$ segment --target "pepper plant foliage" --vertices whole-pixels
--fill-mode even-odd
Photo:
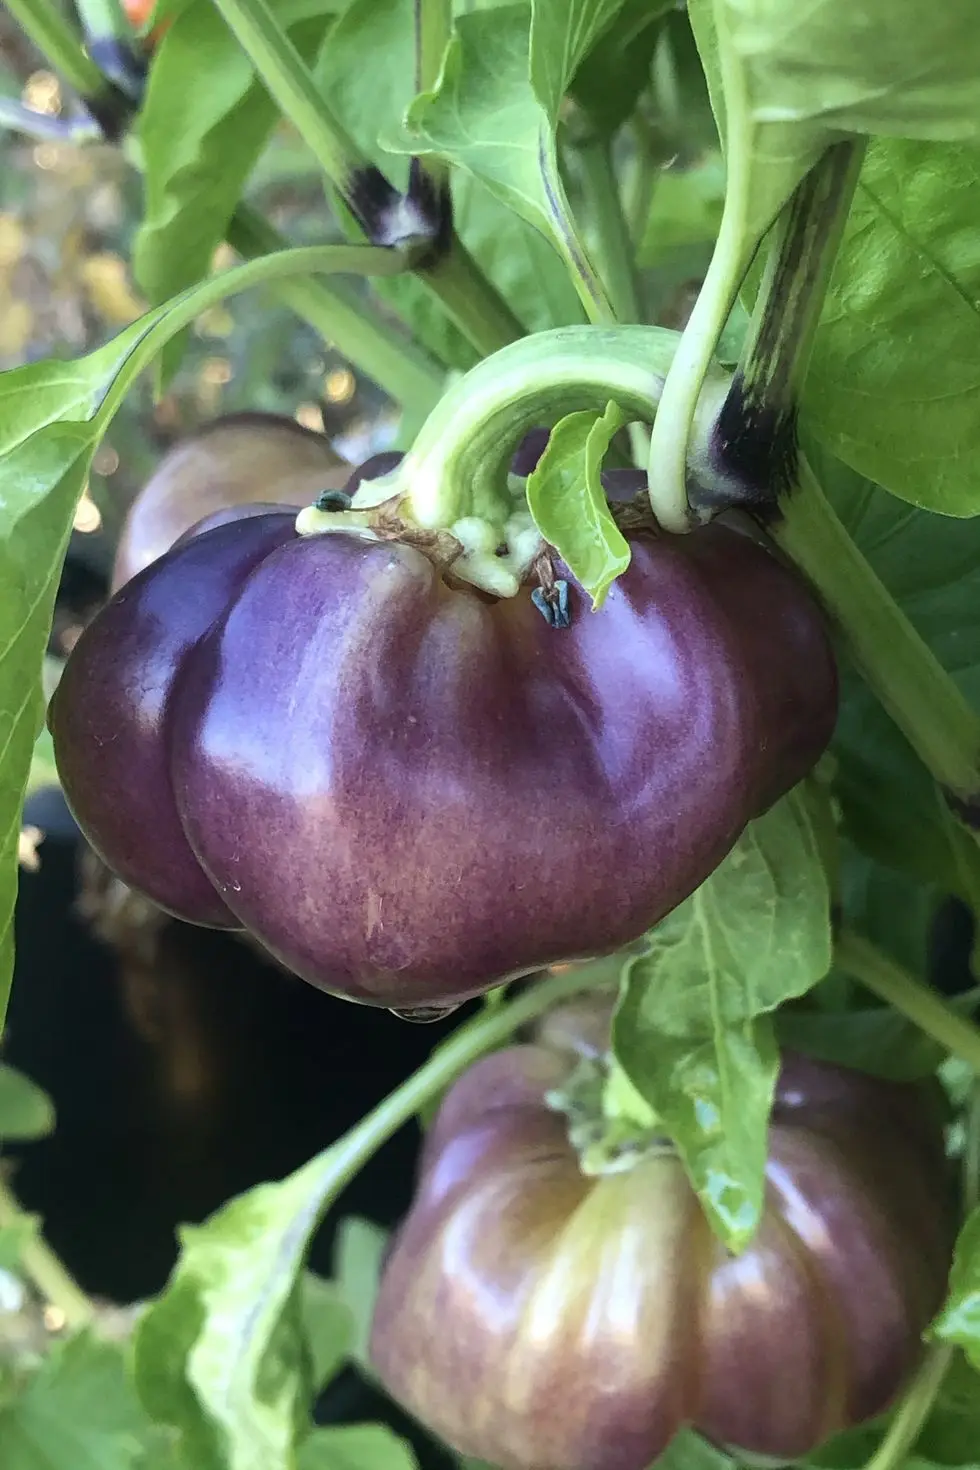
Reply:
[[[980,231],[980,30],[970,1],[691,0],[685,8],[652,0],[160,0],[147,27],[164,20],[140,97],[88,92],[99,119],[111,103],[145,187],[132,264],[149,313],[84,360],[38,362],[0,377],[0,1011],[9,986],[20,810],[43,717],[41,673],[61,562],[92,457],[129,385],[148,368],[164,383],[179,361],[184,330],[205,308],[240,290],[276,288],[401,405],[405,449],[457,374],[476,368],[466,414],[517,432],[543,417],[556,430],[526,489],[531,515],[599,607],[630,555],[599,488],[602,460],[628,454],[649,473],[652,507],[672,529],[679,512],[744,505],[812,582],[835,622],[844,691],[835,744],[814,775],[752,825],[709,880],[629,954],[550,981],[468,1023],[401,1092],[290,1179],[244,1195],[185,1236],[172,1284],[143,1314],[131,1347],[80,1330],[39,1367],[0,1383],[0,1458],[5,1470],[321,1470],[412,1466],[411,1450],[382,1426],[314,1429],[310,1407],[325,1381],[362,1354],[365,1329],[350,1281],[377,1273],[377,1249],[326,1284],[305,1273],[304,1252],[323,1212],[388,1133],[428,1107],[463,1067],[561,994],[619,980],[608,1113],[643,1118],[673,1140],[717,1234],[735,1252],[751,1241],[761,1214],[767,1129],[780,1043],[891,1078],[952,1077],[951,1107],[962,1107],[980,1058],[972,991],[948,1005],[927,986],[928,934],[944,899],[980,906]],[[948,1300],[933,1329],[942,1371],[916,1381],[894,1416],[821,1451],[819,1463],[850,1468],[880,1449],[880,1466],[976,1464],[980,1418],[980,1221],[969,1188]],[[323,172],[337,227],[329,242],[292,248],[251,211],[248,183],[281,117],[294,125]],[[11,1070],[0,1070],[0,1138],[29,1136],[51,1125],[43,1101]],[[685,1431],[664,1456],[672,1470],[722,1469],[730,1458]],[[36,1221],[0,1219],[0,1265],[30,1269]],[[74,17],[56,11],[54,66],[88,78]],[[430,451],[424,461],[462,516],[468,490],[453,479],[461,443]],[[692,271],[705,281],[683,333],[655,327]],[[225,239],[251,260],[214,275],[210,262]],[[135,41],[110,5],[100,12],[118,47]],[[26,24],[49,15],[48,0],[18,0]]]

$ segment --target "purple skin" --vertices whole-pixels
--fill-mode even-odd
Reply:
[[[756,543],[716,525],[682,538],[635,536],[632,563],[596,615],[576,584],[570,585],[571,628],[551,629],[525,593],[497,603],[470,588],[449,587],[429,560],[414,548],[338,534],[296,539],[281,515],[221,527],[173,552],[110,603],[79,641],[52,710],[52,729],[66,791],[80,824],[111,868],[165,907],[197,922],[228,923],[227,909],[288,967],[315,985],[355,1000],[400,1009],[454,1004],[510,977],[566,960],[612,951],[636,938],[691,893],[725,856],[745,824],[807,773],[830,739],[836,713],[836,671],[823,620],[804,585]],[[226,550],[247,543],[256,551],[237,558]],[[187,842],[204,871],[193,873]]]
[[[240,518],[191,540],[185,547],[156,561],[122,587],[81,636],[68,661],[47,713],[64,791],[77,822],[96,852],[123,880],[173,914],[197,924],[225,928],[241,928],[206,877],[189,848],[174,804],[169,773],[166,730],[174,675],[186,655],[235,596],[251,569],[278,545],[295,536],[293,513]]]
[[[939,1111],[929,1093],[795,1057],[784,1059],[770,1136],[766,1207],[761,1230],[742,1256],[732,1258],[712,1234],[678,1161],[669,1151],[648,1157],[628,1172],[590,1179],[581,1174],[562,1116],[548,1109],[543,1096],[566,1080],[575,1059],[536,1044],[510,1048],[479,1061],[450,1091],[425,1143],[415,1201],[389,1250],[373,1320],[370,1358],[390,1394],[455,1449],[509,1470],[646,1470],[686,1422],[717,1444],[786,1462],[808,1454],[832,1434],[883,1412],[921,1356],[921,1334],[943,1298],[953,1235],[953,1216]]]
[[[305,979],[360,1001],[399,1008],[459,1002],[508,977],[560,961],[614,950],[641,934],[697,887],[728,851],[746,822],[802,777],[828,742],[836,714],[836,675],[822,620],[804,589],[766,551],[720,527],[679,538],[634,538],[632,564],[597,615],[574,586],[570,629],[552,630],[525,595],[494,603],[467,588],[451,589],[420,551],[337,534],[286,543],[257,566],[224,617],[183,661],[169,738],[174,795],[189,842],[224,901],[281,961]]]

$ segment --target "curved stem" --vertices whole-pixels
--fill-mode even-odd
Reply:
[[[829,504],[809,463],[801,457],[798,484],[780,499],[779,517],[767,525],[770,534],[807,576],[843,633],[853,659],[866,682],[904,734],[930,772],[950,796],[953,809],[960,816],[980,794],[980,717],[969,705],[954,682],[872,570]]]
[[[941,998],[855,932],[845,929],[838,937],[834,953],[835,962],[846,972],[897,1010],[948,1052],[964,1061],[980,1075],[980,1029],[948,1007]]]
[[[47,1302],[56,1307],[63,1313],[66,1325],[72,1328],[84,1327],[95,1315],[95,1306],[70,1275],[58,1257],[42,1239],[30,1230],[31,1217],[22,1210],[4,1178],[0,1173],[0,1229],[24,1226],[28,1234],[20,1253],[19,1262],[24,1275],[30,1280]]]
[[[506,488],[506,471],[513,450],[523,433],[534,424],[551,424],[574,408],[603,410],[612,398],[632,417],[649,424],[654,418],[662,385],[677,343],[677,335],[665,329],[638,325],[606,328],[583,326],[559,328],[521,340],[474,367],[451,387],[421,429],[402,465],[383,481],[369,482],[354,499],[357,507],[368,507],[403,491],[412,517],[426,529],[450,528],[462,515],[478,515],[498,526],[514,508]]]
[[[270,288],[272,294],[318,331],[321,336],[411,415],[424,415],[431,411],[443,393],[445,374],[439,365],[423,348],[383,319],[373,301],[356,296],[342,286],[310,278],[298,278],[279,282]],[[287,240],[270,224],[247,205],[239,205],[225,235],[232,246],[247,259],[287,249]]]
[[[653,512],[666,530],[678,533],[689,531],[697,520],[688,503],[687,480],[688,449],[699,397],[713,360],[716,345],[736,299],[746,265],[743,201],[737,196],[734,176],[728,188],[719,232],[706,276],[664,385],[659,412],[651,438],[648,473]]]
[[[112,417],[136,376],[151,362],[169,340],[209,306],[254,287],[273,283],[290,277],[333,272],[373,275],[395,275],[406,269],[405,258],[398,253],[371,246],[325,246],[294,248],[235,267],[185,290],[165,305],[149,313],[132,328],[133,346],[121,357],[114,376],[93,418],[104,428]]]
[[[106,98],[109,92],[105,78],[87,52],[80,37],[53,0],[6,0],[6,8],[59,74],[87,102]]]

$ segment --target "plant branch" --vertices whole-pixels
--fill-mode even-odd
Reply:
[[[420,253],[414,265],[417,273],[481,354],[492,352],[524,333],[521,326],[489,281],[485,278],[454,235],[447,236],[445,200],[425,191],[403,198],[383,173],[362,154],[318,91],[314,77],[265,0],[213,0],[225,20],[246,51],[273,99],[304,139],[350,213],[374,245],[394,246],[428,240],[432,246],[431,259]]]
[[[374,303],[337,284],[308,277],[284,280],[271,286],[269,292],[312,326],[359,370],[368,376],[411,415],[427,415],[442,396],[445,375],[439,364],[420,346],[383,319]],[[274,227],[247,205],[239,205],[227,232],[228,242],[245,258],[254,258],[287,248],[288,243]]]
[[[807,577],[843,633],[849,652],[863,678],[941,786],[953,812],[968,825],[980,794],[980,718],[961,694],[958,687],[884,587],[835,514],[806,458],[801,456],[797,486],[780,498],[780,515],[766,526],[770,534]]]
[[[0,1229],[25,1227],[25,1240],[19,1254],[19,1264],[24,1274],[47,1302],[59,1309],[64,1315],[66,1325],[72,1328],[81,1328],[94,1319],[95,1306],[70,1275],[58,1257],[32,1227],[32,1218],[21,1209],[4,1176],[0,1171]]]
[[[893,1007],[950,1054],[959,1057],[980,1076],[980,1029],[950,1008],[942,999],[860,935],[850,930],[842,930],[835,945],[834,958],[840,968]]]
[[[63,14],[54,0],[7,0],[6,8],[59,74],[82,98],[101,122],[104,114],[103,110],[112,100],[112,91],[96,64],[88,54],[80,36]]]

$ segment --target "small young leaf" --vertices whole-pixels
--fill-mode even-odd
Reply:
[[[713,1226],[732,1249],[742,1249],[754,1233],[761,1214],[768,1120],[779,1062],[768,1014],[789,998],[802,995],[827,973],[831,960],[829,897],[825,874],[806,803],[797,790],[752,824],[712,876],[649,935],[647,953],[628,964],[614,1020],[613,1045],[616,1058],[676,1145]]]
[[[47,1094],[25,1075],[0,1061],[0,1141],[23,1141],[39,1139],[48,1135],[56,1125],[53,1105]]]
[[[602,416],[586,411],[569,414],[553,429],[544,454],[527,481],[527,496],[530,512],[541,534],[558,552],[571,571],[592,598],[594,610],[601,606],[613,581],[626,570],[630,560],[630,546],[616,524],[609,509],[600,480],[601,464],[613,437],[627,420],[621,409],[612,401]]]
[[[302,1277],[300,1291],[302,1324],[310,1359],[314,1392],[318,1393],[333,1378],[350,1355],[354,1328],[353,1316],[337,1283],[325,1280],[311,1272],[305,1272]]]
[[[0,1409],[0,1446],[3,1470],[143,1470],[145,1448],[153,1436],[132,1392],[122,1347],[83,1333],[55,1345],[17,1397]]]
[[[378,1423],[316,1429],[305,1441],[299,1450],[297,1470],[416,1470],[417,1463],[410,1446],[386,1426]]]
[[[932,1328],[933,1336],[961,1347],[974,1367],[980,1369],[980,1207],[976,1207],[970,1214],[961,1230],[957,1241],[950,1279],[948,1299]]]
[[[370,1330],[388,1236],[386,1231],[367,1219],[351,1215],[340,1222],[335,1241],[333,1266],[336,1287],[353,1321],[352,1357],[363,1367],[367,1364]]]

